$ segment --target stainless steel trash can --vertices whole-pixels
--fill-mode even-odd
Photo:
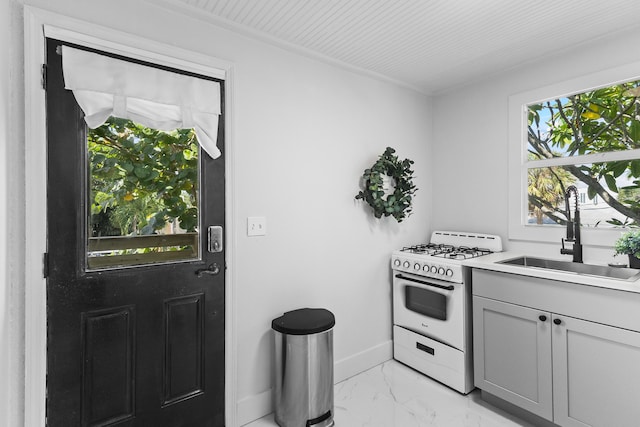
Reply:
[[[280,427],[334,427],[333,340],[334,315],[330,311],[323,309],[304,308],[285,313],[272,321],[272,328],[275,332],[275,420]]]

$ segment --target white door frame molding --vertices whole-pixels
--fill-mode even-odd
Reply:
[[[46,116],[45,93],[42,87],[42,66],[45,60],[45,39],[49,37],[176,68],[225,79],[225,101],[226,233],[227,237],[226,258],[227,267],[225,285],[225,416],[227,426],[233,427],[237,426],[237,364],[234,356],[237,349],[234,282],[235,278],[234,257],[236,245],[233,221],[235,217],[235,170],[234,165],[233,64],[216,58],[57,14],[25,5],[24,11],[25,93],[25,200],[25,304],[25,407],[24,420],[26,426],[43,426],[46,421],[46,280],[43,276],[42,259],[47,247],[46,208],[47,193],[46,166]]]

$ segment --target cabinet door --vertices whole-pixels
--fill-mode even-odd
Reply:
[[[640,420],[640,333],[559,315],[554,315],[553,333],[554,399],[554,413],[555,423],[569,427],[582,427],[586,426],[599,427],[638,427]]]
[[[473,302],[474,348],[474,372],[475,386],[551,421],[553,412],[552,405],[551,314],[520,306],[475,296]]]

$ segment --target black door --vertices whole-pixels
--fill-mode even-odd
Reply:
[[[215,161],[189,143],[189,129],[160,135],[139,126],[129,139],[122,139],[135,125],[116,118],[96,130],[88,130],[72,93],[64,89],[60,54],[55,51],[60,42],[47,40],[48,199],[47,204],[48,237],[47,286],[47,425],[52,426],[224,426],[224,246],[206,243],[209,226],[224,226],[224,115],[220,119],[218,145],[223,155]],[[144,137],[158,135],[158,147],[140,150]],[[168,141],[187,142],[184,148],[159,147]],[[168,152],[153,162],[142,157]],[[165,173],[158,167],[179,168]]]

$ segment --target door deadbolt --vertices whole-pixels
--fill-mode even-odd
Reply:
[[[223,226],[208,226],[207,241],[208,252],[215,253],[222,252],[223,248]]]

